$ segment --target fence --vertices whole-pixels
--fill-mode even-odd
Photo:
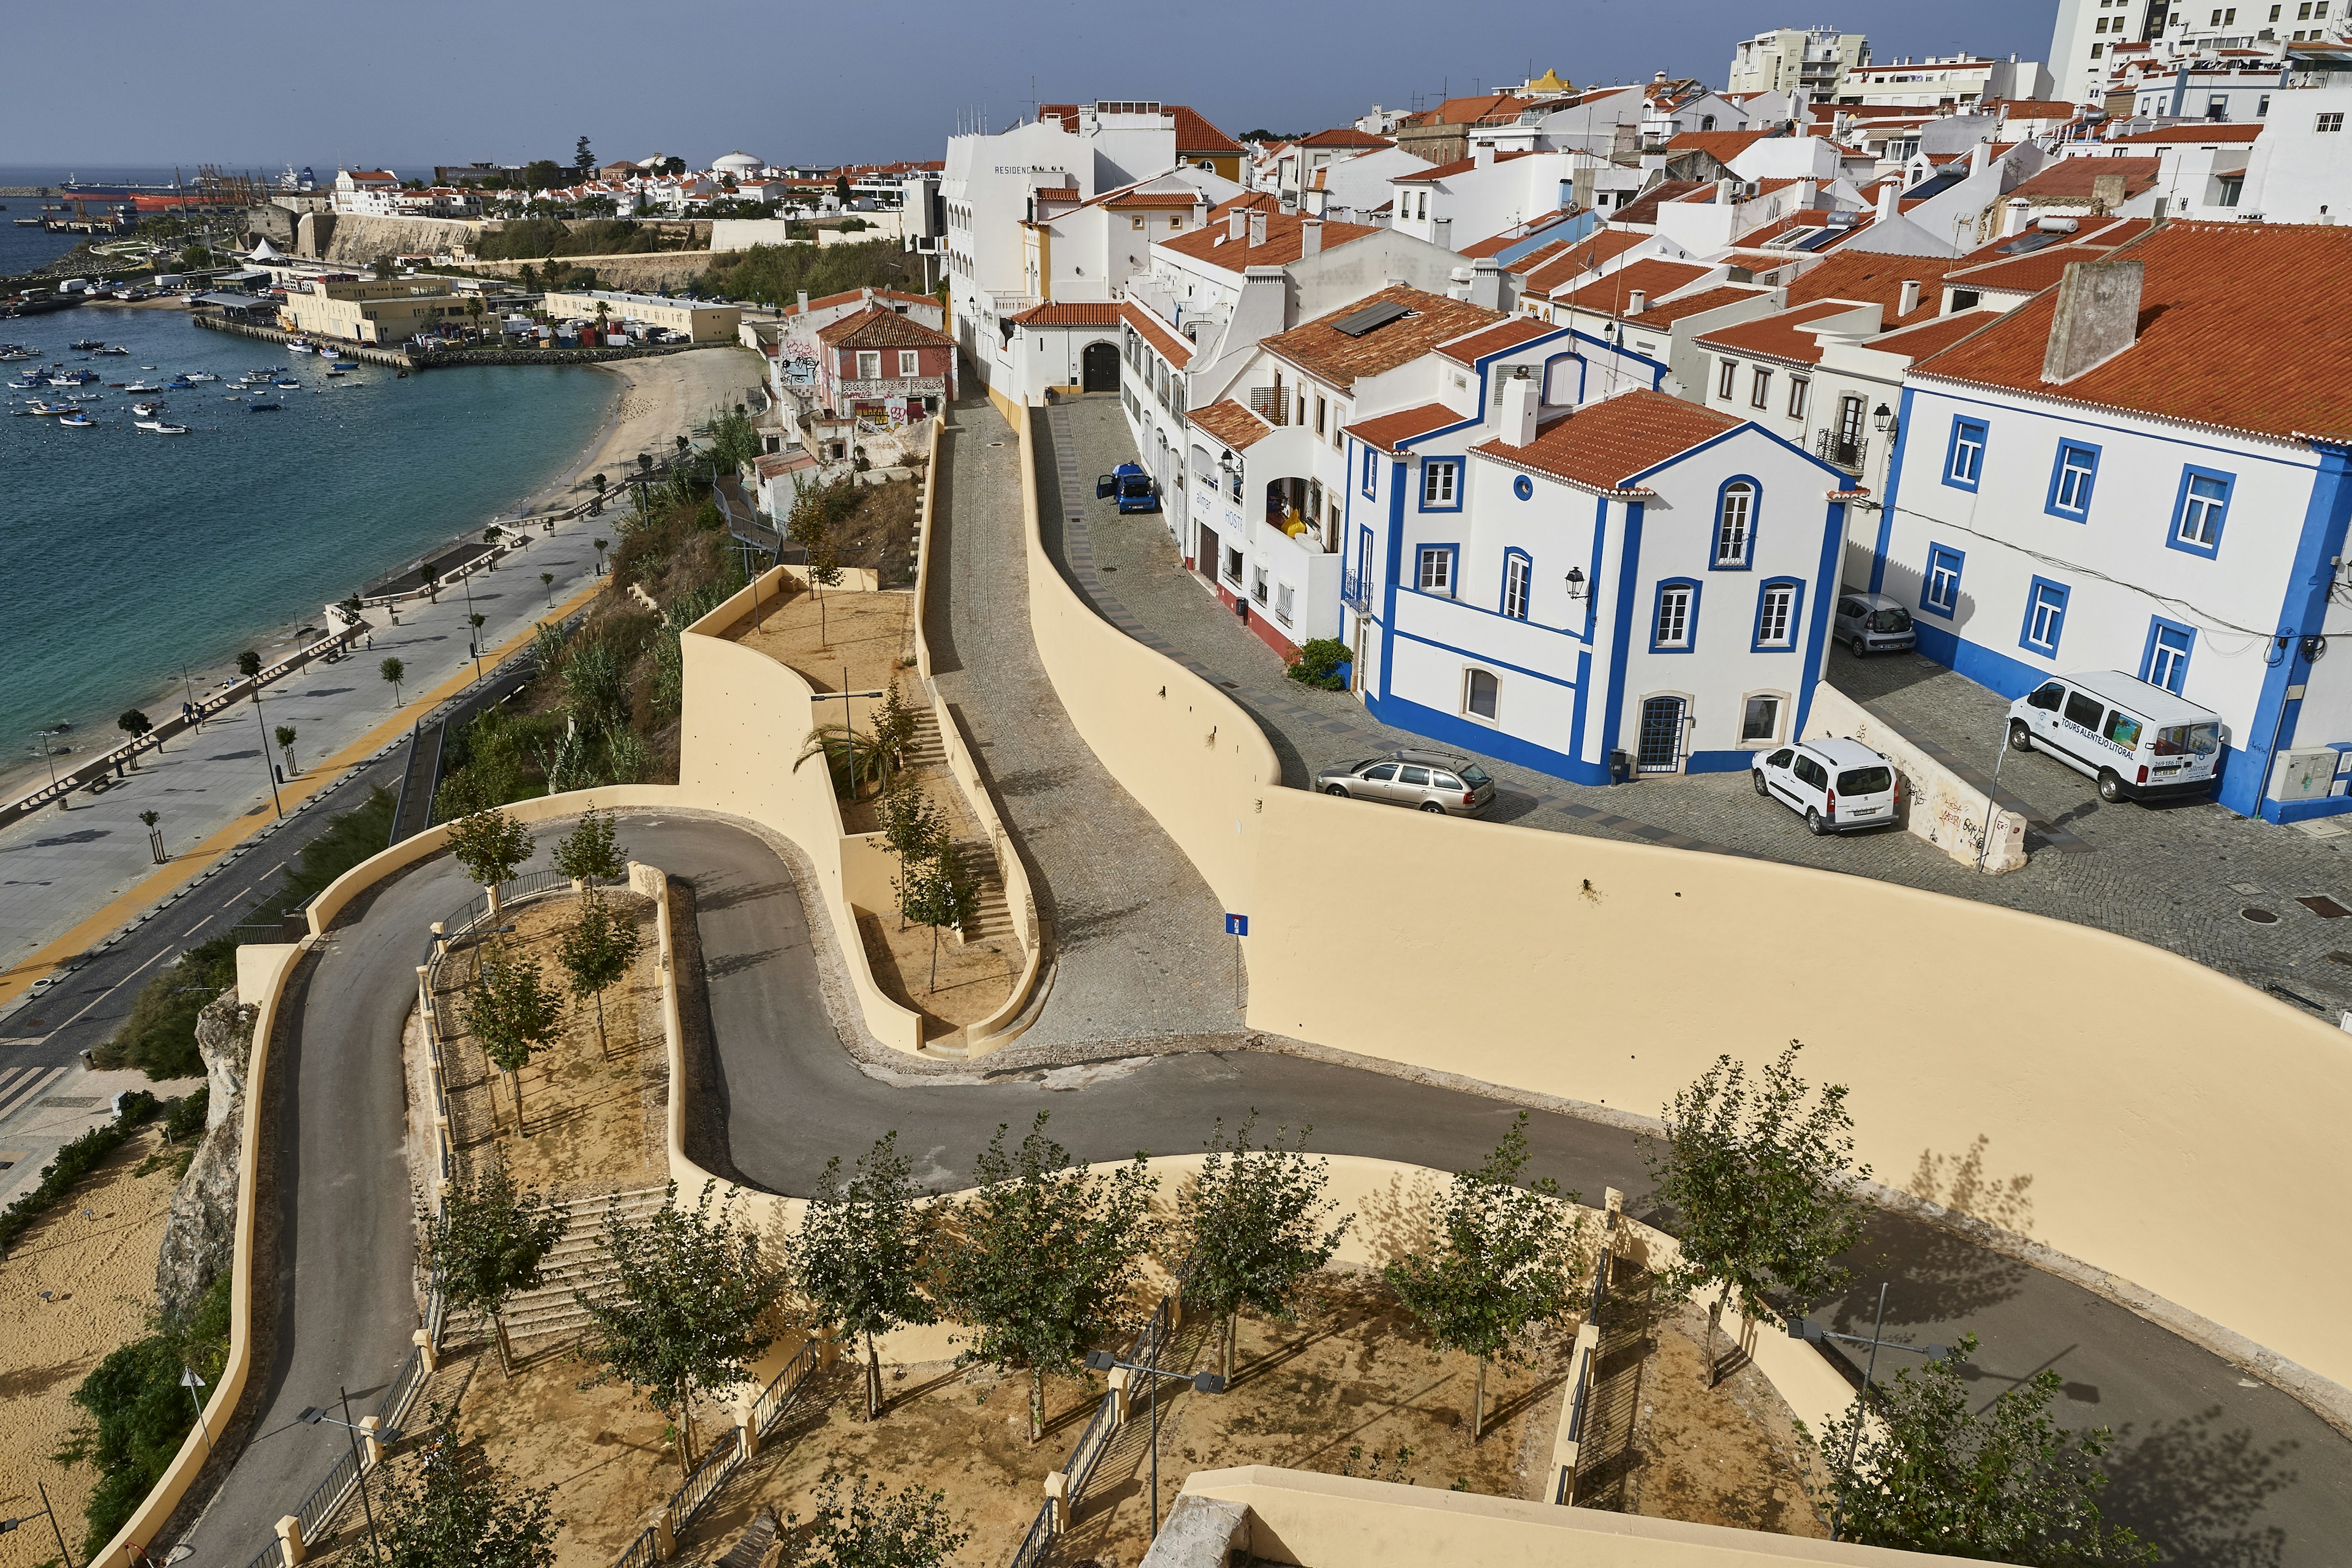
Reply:
[[[1555,1438],[1551,1500],[1559,1505],[1572,1504],[1582,1451],[1584,1428],[1600,1355],[1600,1319],[1611,1282],[1622,1195],[1612,1188],[1602,1224],[1602,1235],[1582,1324],[1579,1328],[1571,1370],[1570,1389],[1563,1405],[1560,1426]]]

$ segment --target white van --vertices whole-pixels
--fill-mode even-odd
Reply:
[[[2010,706],[2007,743],[2016,752],[2042,750],[2095,780],[2104,801],[2162,799],[2210,791],[2227,736],[2221,717],[2159,687],[2118,672],[2095,672],[2055,677]]]

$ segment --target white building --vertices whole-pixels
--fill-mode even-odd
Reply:
[[[1832,102],[1848,70],[1870,63],[1867,37],[1861,33],[1841,33],[1830,27],[1773,29],[1737,44],[1725,90],[1737,94],[1773,91],[1790,96],[1801,90],[1816,102]]]
[[[1998,99],[2041,100],[2050,95],[2050,73],[2037,62],[1991,59],[1964,54],[1858,66],[1849,71],[1836,99],[1839,103],[1869,106],[1960,107]]]
[[[1465,249],[1483,240],[1572,206],[1577,169],[1607,161],[1581,152],[1499,152],[1481,132],[1472,132],[1470,156],[1448,164],[1418,167],[1390,181],[1395,205],[1389,224],[1398,231],[1449,249]]]

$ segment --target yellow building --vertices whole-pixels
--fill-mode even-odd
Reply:
[[[310,336],[373,344],[394,344],[438,326],[461,324],[468,318],[467,299],[456,295],[445,280],[417,278],[385,280],[313,281],[308,292],[289,291],[279,320],[286,329]]]
[[[629,321],[685,335],[693,342],[737,341],[742,314],[740,307],[623,291],[580,290],[548,292],[542,305],[550,318],[594,322],[601,304],[608,330],[617,330]]]

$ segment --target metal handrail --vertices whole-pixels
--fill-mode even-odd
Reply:
[[[332,1514],[358,1477],[358,1464],[352,1453],[347,1452],[337,1459],[327,1474],[295,1510],[304,1539],[309,1540],[320,1522]]]
[[[1065,1469],[1073,1503],[1082,1494],[1094,1468],[1108,1447],[1108,1417],[1115,1406],[1113,1397],[1106,1394],[1098,1403],[1094,1415],[1074,1446]],[[1092,1453],[1087,1450],[1099,1429],[1103,1434],[1103,1440],[1093,1444]]]
[[[781,1415],[784,1407],[814,1368],[817,1342],[813,1336],[788,1361],[754,1402],[751,1414],[754,1429],[763,1436]]]
[[[273,1541],[247,1564],[246,1568],[285,1568],[280,1542]]]
[[[672,1532],[682,1531],[705,1506],[745,1456],[740,1436],[726,1447],[715,1448],[673,1495],[669,1506]]]
[[[658,1541],[656,1530],[649,1526],[625,1552],[615,1563],[614,1568],[649,1568],[658,1561]]]
[[[1038,1568],[1048,1560],[1054,1537],[1053,1504],[1050,1500],[1040,1509],[1008,1568]],[[621,1568],[631,1568],[625,1563]]]

